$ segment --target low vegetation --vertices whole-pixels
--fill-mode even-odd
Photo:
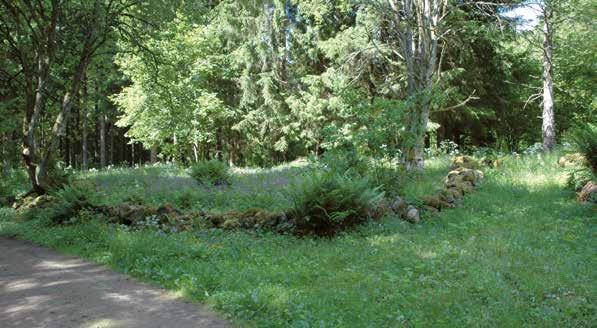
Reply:
[[[597,246],[592,237],[595,227],[594,205],[578,203],[565,187],[568,172],[557,165],[557,156],[537,153],[520,157],[506,156],[499,169],[484,168],[486,177],[475,193],[468,194],[459,205],[438,215],[424,214],[422,223],[413,225],[390,214],[338,234],[334,239],[279,234],[267,229],[244,229],[237,218],[282,218],[280,208],[291,208],[300,217],[314,218],[312,224],[319,229],[330,220],[352,220],[352,213],[328,208],[328,202],[343,204],[359,210],[359,219],[367,217],[366,207],[378,202],[381,192],[360,179],[334,174],[314,173],[308,164],[296,163],[270,169],[232,169],[229,186],[204,186],[185,176],[185,170],[172,166],[151,166],[134,169],[116,169],[75,175],[80,187],[95,190],[85,199],[79,189],[67,189],[49,196],[63,199],[60,204],[82,208],[75,217],[58,224],[45,214],[16,220],[18,210],[0,208],[0,234],[24,238],[109,265],[115,269],[173,290],[197,301],[206,302],[242,326],[294,327],[315,325],[325,327],[456,326],[591,326],[597,318],[593,248]],[[111,224],[104,213],[88,210],[87,202],[99,207],[129,197],[128,202],[152,211],[140,225]],[[427,195],[445,184],[442,177],[449,171],[450,158],[430,160],[429,166],[443,172],[433,181],[426,175],[404,178],[402,190],[413,190]],[[161,228],[164,218],[198,212],[214,221],[228,222],[226,226],[189,222],[189,228],[174,230]],[[178,192],[182,185],[188,187],[184,197]],[[145,199],[144,189],[152,190],[152,197]],[[163,207],[168,202],[184,210]],[[164,181],[179,182],[164,185]]]
[[[226,164],[220,161],[216,160],[211,160],[207,161],[201,161],[194,164],[190,167],[190,175],[196,180],[200,183],[205,184],[218,185],[222,185],[229,184],[230,182],[229,168]]]

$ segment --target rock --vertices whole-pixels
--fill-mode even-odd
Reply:
[[[469,169],[460,167],[456,169],[449,172],[448,175],[444,181],[445,188],[458,187],[456,186],[460,185],[465,182],[469,182],[474,186],[479,184],[483,180],[484,176],[482,172],[478,170]]]
[[[59,201],[57,198],[49,195],[42,195],[40,196],[28,196],[14,202],[13,208],[20,210],[26,210],[34,208],[38,208],[41,209],[49,207],[54,204],[58,203]]]
[[[439,211],[437,208],[429,206],[423,206],[423,210],[427,213],[434,215],[440,212]]]
[[[464,181],[456,183],[454,187],[464,193],[469,193],[473,191],[474,191],[474,187],[472,183],[469,181]]]
[[[581,166],[585,164],[586,160],[585,156],[579,153],[571,153],[563,156],[559,158],[557,162],[558,166],[564,168],[568,167]]]
[[[407,203],[400,197],[396,197],[390,206],[391,210],[395,213],[397,214],[401,214],[406,209],[407,205]]]
[[[460,167],[470,169],[478,169],[480,166],[478,162],[473,158],[469,156],[457,156],[453,161],[451,167],[451,168],[455,169]]]
[[[407,210],[406,215],[404,218],[408,221],[412,223],[417,223],[421,220],[420,219],[419,211],[415,208],[411,206],[409,206]]]
[[[0,207],[12,207],[14,204],[16,200],[17,199],[13,196],[1,196],[0,199]]]
[[[393,211],[390,205],[388,200],[384,198],[374,207],[368,211],[369,218],[370,217],[374,219],[378,219],[389,213]]]
[[[425,196],[420,200],[426,205],[435,209],[440,210],[443,208],[449,207],[449,204],[445,201],[440,198],[440,196]]]
[[[454,202],[462,198],[463,196],[463,191],[455,187],[451,187],[449,188],[445,188],[443,192],[447,197],[445,198],[451,199],[450,203]]]
[[[597,184],[592,181],[588,181],[582,189],[578,194],[578,201],[583,202],[587,202],[595,204],[597,204]]]

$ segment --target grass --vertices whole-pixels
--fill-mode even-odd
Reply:
[[[228,232],[209,230],[169,235],[150,231],[131,231],[89,220],[77,225],[48,227],[39,220],[15,222],[12,210],[0,209],[0,234],[12,235],[107,264],[117,270],[176,291],[194,300],[208,303],[241,326],[274,327],[589,327],[597,325],[596,300],[596,222],[595,207],[576,203],[573,193],[565,189],[566,174],[555,166],[556,157],[533,157],[510,159],[503,168],[486,172],[486,181],[478,192],[468,195],[462,207],[447,211],[418,225],[412,225],[391,217],[372,223],[332,240],[291,237],[264,233]],[[288,167],[275,170],[236,171],[232,178],[247,182],[245,187],[231,187],[220,194],[197,197],[203,206],[231,208],[251,202],[276,207],[264,199],[256,201],[241,195],[264,189],[270,202],[284,201],[282,189],[276,182],[304,168]],[[126,185],[154,179],[184,177],[183,173],[160,168],[142,177],[125,170],[121,173],[99,172],[87,177],[107,184]],[[430,175],[413,178],[405,190],[421,193],[436,186],[432,182],[444,166],[438,164]],[[165,191],[153,201],[176,197]],[[214,193],[212,188],[202,193]]]

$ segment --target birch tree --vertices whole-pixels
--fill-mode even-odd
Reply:
[[[443,23],[448,11],[448,0],[386,0],[384,1],[369,1],[365,3],[375,10],[382,19],[381,26],[386,25],[388,35],[383,45],[377,45],[378,50],[383,53],[389,65],[394,66],[398,70],[404,70],[408,100],[410,104],[406,118],[407,137],[403,147],[403,156],[407,169],[422,169],[424,165],[424,157],[425,135],[429,118],[432,92],[437,81],[438,73],[440,69],[440,57],[438,53],[443,35],[446,31]]]

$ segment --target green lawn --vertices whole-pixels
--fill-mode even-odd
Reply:
[[[107,264],[115,269],[179,292],[192,299],[207,303],[242,326],[278,327],[593,327],[597,325],[596,301],[597,265],[595,234],[597,213],[594,206],[577,204],[573,193],[565,189],[565,172],[555,167],[555,156],[547,159],[535,158],[510,159],[504,167],[486,172],[486,181],[476,193],[467,196],[462,207],[446,211],[415,225],[389,217],[333,239],[298,238],[271,234],[209,230],[190,233],[169,234],[147,231],[132,231],[102,224],[92,220],[72,226],[47,227],[39,220],[16,222],[12,210],[0,209],[0,234],[14,235]],[[252,176],[245,187],[229,190],[192,192],[192,207],[227,208],[259,205],[283,208],[283,172],[301,171],[299,166],[270,171],[261,170],[236,172],[235,177]],[[104,182],[107,194],[113,184],[125,185],[141,194],[148,188],[142,181],[160,176],[185,178],[183,173],[156,168],[146,178],[125,180],[126,169],[119,179],[108,173],[91,174],[86,178]],[[441,183],[443,163],[431,168],[432,174],[411,180],[404,190],[417,194],[435,187],[430,178]],[[157,203],[180,195],[166,191],[154,191],[153,201]],[[244,189],[267,190],[255,194]],[[200,188],[185,179],[191,188]],[[260,174],[269,178],[254,178]]]

